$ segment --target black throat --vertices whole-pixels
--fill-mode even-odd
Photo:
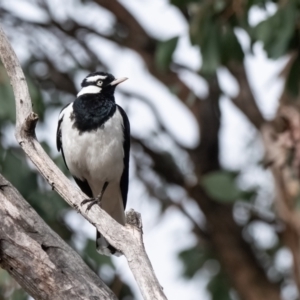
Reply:
[[[116,110],[116,106],[113,94],[108,97],[99,93],[96,94],[85,94],[79,97],[74,101],[73,106],[73,113],[71,117],[75,119],[74,125],[78,130],[82,132],[95,130],[99,128],[108,120],[113,116]]]

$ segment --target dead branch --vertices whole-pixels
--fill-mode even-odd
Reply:
[[[246,116],[253,125],[258,129],[262,126],[265,122],[264,118],[258,107],[251,89],[247,76],[245,68],[243,64],[237,64],[233,63],[229,65],[229,70],[239,83],[239,93],[236,97],[231,100]]]
[[[57,299],[118,299],[112,292],[101,280],[83,261],[80,256],[61,239],[39,216],[20,194],[5,178],[0,175],[0,218],[1,222],[0,231],[0,266],[8,271],[29,294],[36,299],[50,300]]]

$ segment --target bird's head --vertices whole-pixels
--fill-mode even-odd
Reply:
[[[92,94],[100,94],[100,93],[107,97],[112,96],[117,85],[124,81],[129,79],[125,77],[117,79],[112,75],[108,73],[102,72],[95,72],[90,74],[82,81],[81,85],[82,87],[80,91],[77,95],[77,97],[79,97],[83,95]]]

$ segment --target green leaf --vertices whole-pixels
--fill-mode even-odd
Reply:
[[[14,300],[26,300],[28,299],[28,295],[20,288],[19,289],[15,289],[15,290],[11,296],[11,298],[9,299]]]
[[[24,300],[28,299],[28,295],[19,287],[15,281],[9,274],[8,272],[0,268],[0,299],[2,300],[6,299],[13,300]]]
[[[221,44],[220,33],[217,26],[213,25],[205,35],[203,39],[205,40],[200,44],[200,46],[203,62],[201,69],[201,72],[205,74],[210,74],[214,73],[221,62]]]
[[[191,41],[193,45],[199,45],[202,57],[202,62],[201,72],[205,74],[210,74],[216,71],[221,62],[221,35],[220,26],[217,21],[213,18],[211,9],[201,9],[193,18],[191,23],[190,28]]]
[[[207,260],[212,258],[211,252],[206,250],[205,248],[201,248],[198,246],[185,250],[180,252],[178,255],[179,258],[183,264],[184,268],[183,269],[183,276],[187,278],[191,278],[202,268],[204,264]]]
[[[171,0],[170,3],[180,8],[184,7],[185,6],[189,3],[194,2],[198,2],[195,0]]]
[[[212,297],[211,299],[214,300],[229,300],[233,299],[230,296],[230,290],[228,282],[226,277],[223,272],[219,272],[217,275],[212,278],[207,287],[208,291],[210,292]]]
[[[221,54],[222,60],[222,64],[226,65],[231,61],[237,61],[242,62],[242,61],[244,57],[244,53],[240,44],[236,36],[232,27],[230,26],[223,26],[222,30],[221,43],[221,47],[222,51]]]
[[[15,103],[13,93],[5,70],[3,66],[1,64],[0,67],[0,108],[1,106],[0,113],[0,120],[3,121],[10,121],[15,122]]]
[[[256,198],[258,191],[259,188],[257,187],[255,188],[253,188],[245,191],[241,191],[240,200],[242,200],[249,201],[249,202]]]
[[[285,5],[280,7],[277,12],[266,20],[258,24],[254,29],[254,35],[256,39],[262,41],[264,44],[264,48],[270,58],[276,59],[287,53],[290,44],[296,27],[297,13],[296,1],[287,1]]]
[[[157,67],[162,71],[168,70],[167,69],[172,61],[172,57],[177,45],[178,40],[178,36],[177,36],[168,40],[158,43],[157,48],[155,54],[155,59]]]
[[[215,171],[217,172],[212,172],[204,176],[201,183],[207,194],[215,200],[222,202],[232,202],[236,200],[242,196],[243,192],[237,188],[235,181],[236,175],[230,172],[224,171]]]
[[[37,189],[37,177],[36,173],[31,171],[25,159],[25,155],[23,151],[19,148],[12,147],[8,149],[10,150],[5,151],[3,156],[0,157],[0,169],[2,173],[20,192],[26,199],[32,191]]]
[[[297,99],[298,99],[297,96],[299,95],[300,89],[300,81],[299,77],[300,71],[300,59],[298,56],[297,58],[293,63],[289,72],[287,76],[286,82],[286,86],[287,92]]]

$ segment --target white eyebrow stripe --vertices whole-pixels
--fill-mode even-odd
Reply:
[[[94,76],[93,76],[86,78],[86,81],[89,82],[95,82],[99,79],[106,79],[107,77],[108,76],[96,75]]]
[[[77,97],[78,97],[85,94],[93,94],[100,93],[102,89],[100,87],[96,86],[85,86],[87,87],[83,87],[77,95]]]

